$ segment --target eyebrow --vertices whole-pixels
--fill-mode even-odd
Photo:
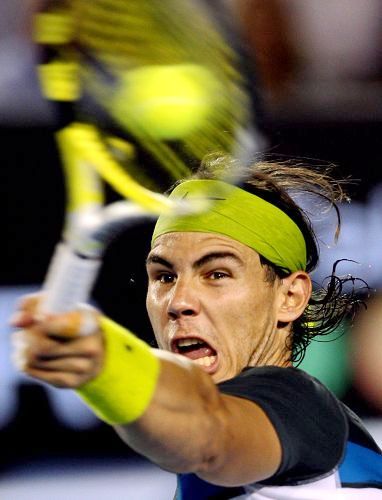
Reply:
[[[158,255],[154,254],[153,255],[149,255],[147,259],[146,260],[146,266],[152,264],[160,264],[170,269],[173,269],[173,264]]]
[[[210,262],[215,260],[228,259],[232,260],[241,265],[243,264],[242,260],[234,253],[225,251],[226,252],[220,251],[222,252],[212,252],[205,255],[200,258],[192,264],[193,269],[198,269],[204,265]],[[156,254],[153,254],[148,257],[146,261],[146,265],[155,264],[161,264],[169,269],[173,269],[175,267],[172,263]]]
[[[205,255],[199,259],[193,264],[193,268],[199,268],[206,264],[211,262],[215,260],[219,260],[226,259],[233,260],[237,263],[242,264],[242,260],[235,254],[231,252],[226,252],[221,251],[219,252],[212,252]]]

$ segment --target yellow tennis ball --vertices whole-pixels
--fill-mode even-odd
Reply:
[[[221,90],[217,80],[210,70],[200,65],[194,64],[175,64],[173,65],[154,65],[140,67],[126,72],[122,75],[119,87],[114,94],[111,100],[109,109],[116,120],[122,125],[133,132],[142,132],[158,139],[165,140],[174,140],[181,139],[201,128],[213,112],[215,101]]]

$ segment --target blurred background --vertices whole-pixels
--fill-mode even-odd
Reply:
[[[249,76],[254,109],[253,140],[259,152],[281,159],[308,159],[316,165],[334,164],[336,177],[353,179],[348,189],[353,203],[341,206],[342,232],[337,245],[333,240],[334,223],[316,221],[320,239],[322,263],[313,276],[321,284],[337,259],[349,259],[339,265],[338,272],[363,278],[371,288],[370,299],[362,292],[369,309],[357,315],[353,326],[345,322],[330,342],[313,342],[302,367],[319,378],[364,419],[375,439],[382,445],[382,174],[382,0],[205,0],[229,22],[229,28],[243,47],[243,69]],[[4,500],[85,499],[123,498],[132,499],[172,499],[175,483],[174,477],[148,464],[123,445],[111,429],[100,423],[71,392],[55,390],[29,380],[14,371],[10,359],[8,319],[20,294],[38,289],[62,227],[65,196],[58,155],[53,138],[53,111],[40,95],[34,68],[36,53],[30,39],[32,14],[41,2],[34,0],[3,0],[0,4],[0,209],[2,236],[0,251],[0,318],[2,333],[0,340],[0,496]],[[107,313],[152,342],[144,307],[145,274],[144,265],[151,225],[135,228],[115,242],[109,250],[93,297]]]

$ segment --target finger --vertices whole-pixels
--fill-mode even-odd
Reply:
[[[28,365],[41,355],[43,356],[48,354],[52,354],[56,346],[52,345],[53,341],[36,329],[32,329],[28,330],[19,330],[13,333],[11,338],[12,352],[11,358],[13,363],[17,369],[24,371]]]
[[[46,372],[59,372],[63,374],[70,374],[84,376],[88,375],[93,377],[95,372],[98,372],[100,365],[99,361],[91,358],[80,356],[71,357],[45,358],[37,358],[32,363],[28,364],[27,368],[28,372],[32,370],[40,370]]]
[[[24,371],[26,365],[27,357],[28,342],[26,340],[24,336],[24,331],[18,331],[14,332],[11,338],[12,351],[11,356],[11,360],[14,366],[20,371]]]
[[[25,312],[29,312],[33,314],[36,310],[38,306],[42,299],[43,293],[41,292],[36,292],[38,293],[33,293],[24,295],[20,298],[19,299],[17,303],[17,309],[21,309],[25,311]]]
[[[16,311],[16,312],[12,314],[11,318],[9,319],[9,323],[11,327],[20,328],[28,328],[34,325],[35,323],[35,319],[33,315],[28,312],[22,311]]]
[[[99,322],[99,313],[92,307],[85,305],[80,305],[77,310],[57,315],[49,314],[39,315],[37,318],[39,327],[43,328],[51,337],[73,338],[92,335],[100,331]]]
[[[31,343],[29,349],[29,355],[39,360],[53,360],[61,358],[66,359],[64,358],[78,357],[90,359],[100,359],[103,355],[103,340],[95,336],[90,337],[80,337],[69,340],[65,339],[58,339],[47,337],[44,342]]]
[[[15,332],[12,336],[13,353],[12,358],[14,365],[20,370],[25,371],[26,368],[33,366],[37,363],[42,367],[41,363],[63,359],[64,360],[70,358],[82,358],[92,360],[96,366],[102,363],[103,357],[103,339],[101,335],[96,335],[69,339],[67,338],[53,338],[46,335],[38,329],[24,330]]]
[[[58,388],[62,388],[75,389],[83,385],[91,380],[92,376],[86,375],[82,375],[75,373],[70,373],[58,371],[51,371],[43,370],[35,368],[30,368],[27,373],[31,377],[47,383]]]
[[[10,325],[14,327],[21,328],[26,328],[32,326],[35,322],[35,314],[37,310],[43,295],[42,293],[36,293],[30,294],[24,296],[19,299],[17,305],[17,309],[11,317],[9,321]]]

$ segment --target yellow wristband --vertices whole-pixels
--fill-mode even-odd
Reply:
[[[84,385],[76,391],[80,396],[96,414],[100,418],[110,425],[131,423],[144,413],[152,398],[156,385],[159,373],[159,361],[151,351],[150,347],[127,330],[106,317],[102,317],[100,321],[105,340],[105,356],[103,369],[97,377]]]

